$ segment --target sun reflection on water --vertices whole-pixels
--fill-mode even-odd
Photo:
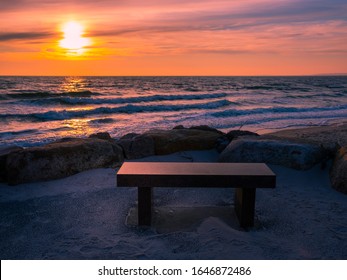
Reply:
[[[81,77],[65,77],[60,87],[60,90],[63,92],[76,92],[85,91],[87,90],[86,87],[87,82],[85,78]]]
[[[90,124],[90,118],[82,118],[77,115],[76,118],[67,119],[60,122],[61,128],[58,133],[60,138],[73,137],[79,137],[88,136],[95,132],[95,127],[93,128]],[[61,93],[70,94],[67,96],[72,97],[76,95],[76,97],[82,97],[81,93],[86,93],[89,97],[89,91],[87,87],[87,79],[82,77],[73,76],[69,76],[64,78],[59,86],[59,90]],[[84,105],[75,105],[71,104],[71,107],[65,109],[69,112],[76,112],[76,113],[95,109],[94,107],[88,104]]]
[[[92,128],[89,124],[90,119],[70,119],[62,122],[62,125],[69,129],[60,132],[60,136],[63,138],[68,137],[75,137],[88,136],[93,133],[94,133],[95,129]]]

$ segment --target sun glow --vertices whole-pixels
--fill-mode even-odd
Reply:
[[[64,37],[59,43],[60,46],[68,51],[68,54],[81,54],[85,52],[84,48],[90,45],[91,44],[90,39],[83,37],[84,33],[84,31],[83,27],[80,23],[73,21],[72,21],[65,23],[62,29],[64,36]]]

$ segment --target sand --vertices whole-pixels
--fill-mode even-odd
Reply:
[[[1,259],[347,259],[347,196],[337,192],[331,188],[328,173],[329,166],[322,171],[319,165],[308,171],[298,171],[278,166],[269,165],[277,176],[277,187],[273,189],[258,189],[256,200],[256,216],[255,227],[247,232],[239,228],[233,209],[233,189],[154,189],[155,221],[153,227],[137,227],[134,222],[134,214],[137,193],[135,188],[116,188],[116,169],[97,169],[83,172],[67,178],[48,182],[25,184],[14,187],[0,184],[1,231],[0,252]],[[214,151],[187,151],[165,156],[157,156],[141,159],[145,161],[216,161],[218,154]]]

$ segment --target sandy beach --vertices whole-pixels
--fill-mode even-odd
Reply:
[[[331,160],[323,170],[319,164],[306,171],[301,171],[275,165],[269,165],[277,176],[277,185],[275,189],[257,189],[255,227],[248,232],[240,228],[233,210],[233,189],[154,189],[155,214],[153,227],[137,227],[134,222],[137,194],[136,188],[116,188],[116,173],[118,169],[106,168],[89,170],[66,178],[46,182],[22,184],[15,187],[0,183],[1,232],[0,259],[347,259],[347,196],[334,190],[331,186],[329,175]],[[216,162],[219,155],[214,149],[202,151],[183,151],[168,155],[146,157],[136,161],[149,161]],[[325,127],[305,130],[324,131]],[[293,131],[277,133],[294,135]]]

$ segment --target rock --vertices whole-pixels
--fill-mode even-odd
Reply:
[[[331,170],[330,171],[330,178],[332,185],[333,188],[342,193],[347,194],[347,146],[345,146],[338,151],[334,159]]]
[[[233,130],[229,131],[226,135],[226,136],[229,140],[230,141],[234,140],[239,137],[242,136],[259,136],[258,134],[253,132],[241,130]]]
[[[221,154],[219,160],[221,162],[261,162],[285,166],[291,168],[302,170],[310,169],[312,167],[323,160],[324,154],[321,148],[316,145],[297,143],[290,142],[286,140],[276,140],[266,139],[251,138],[247,139],[239,139],[231,142],[225,150]]]
[[[75,137],[65,137],[58,139],[52,143],[61,143],[66,142],[77,141],[81,138]]]
[[[206,125],[200,125],[198,126],[193,126],[188,129],[192,129],[197,130],[207,131],[219,133],[219,134],[224,135],[224,133],[214,128],[212,128]]]
[[[225,135],[221,137],[217,139],[216,147],[216,151],[217,149],[218,153],[220,153],[225,150],[225,148],[229,145],[230,141]]]
[[[275,137],[283,139],[287,139],[291,141],[311,143],[320,145],[324,148],[331,151],[335,154],[339,148],[347,146],[347,122],[339,122],[333,124],[327,125],[302,128],[295,129],[291,129],[283,130],[267,134],[262,135],[262,137]]]
[[[109,133],[107,132],[98,132],[100,133],[92,134],[88,137],[91,138],[93,138],[106,140],[110,140],[112,139]]]
[[[147,135],[140,135],[131,133],[124,136],[119,140],[118,139],[117,144],[123,148],[124,154],[127,159],[136,159],[154,155],[155,153],[154,141],[153,138]]]
[[[6,164],[7,158],[10,153],[15,152],[22,150],[23,150],[23,148],[15,145],[12,145],[10,146],[1,147],[0,150],[0,182],[6,182],[7,180],[6,168]]]
[[[182,129],[186,128],[182,125],[178,125],[173,128],[174,129]]]
[[[120,165],[124,158],[122,148],[112,142],[99,139],[87,138],[89,139],[75,139],[52,143],[44,146],[28,148],[21,151],[15,152],[8,155],[6,165],[8,183],[12,185],[23,183],[50,180],[69,176],[82,171],[95,168],[107,167]]]
[[[251,132],[249,131],[237,130],[233,130],[231,131],[230,131],[226,134],[223,135],[223,137],[219,138],[216,147],[217,151],[220,153],[225,150],[225,149],[229,144],[232,141],[242,136],[260,136],[256,133]]]
[[[217,143],[217,139],[221,137],[221,134],[213,131],[209,131],[194,129],[190,129],[182,128],[184,129],[164,130],[152,130],[144,133],[144,135],[152,138],[154,142],[156,155],[171,154],[179,151],[194,150],[204,150],[216,148],[215,147]]]
[[[125,135],[120,138],[122,140],[127,139],[131,139],[135,137],[135,136],[139,136],[141,134],[135,133],[129,133]]]
[[[174,130],[177,129],[191,129],[198,130],[209,131],[218,133],[222,135],[224,135],[224,133],[214,128],[210,127],[206,125],[192,126],[188,128],[186,128],[182,125],[178,125],[173,128]]]

